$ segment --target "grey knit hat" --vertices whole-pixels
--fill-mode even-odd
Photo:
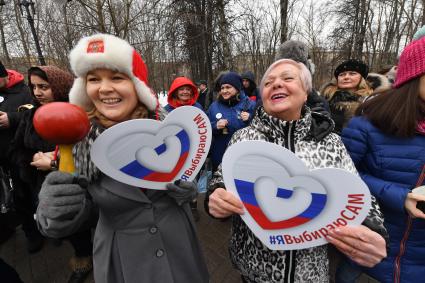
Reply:
[[[309,59],[309,50],[307,46],[303,42],[294,40],[288,40],[283,43],[279,46],[275,57],[275,61],[282,59],[291,59],[297,62],[303,63],[309,70],[313,76],[315,69],[314,63]]]

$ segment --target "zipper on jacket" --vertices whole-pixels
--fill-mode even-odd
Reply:
[[[284,278],[286,278],[286,282],[290,283],[294,282],[295,269],[296,265],[296,250],[289,250],[291,251],[286,251],[285,266]],[[295,153],[295,142],[294,135],[296,123],[295,121],[293,122],[288,122],[287,125],[284,130],[285,138],[284,143],[284,147]]]
[[[400,244],[400,249],[399,253],[396,257],[395,259],[394,272],[393,279],[394,283],[399,283],[400,281],[401,265],[401,257],[404,256],[406,243],[410,233],[412,224],[412,219],[410,215],[408,215],[407,223],[407,227],[403,236],[402,240]],[[420,186],[423,182],[425,178],[425,163],[420,174],[416,185],[416,187]]]

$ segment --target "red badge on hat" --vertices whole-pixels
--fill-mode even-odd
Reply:
[[[87,49],[87,53],[103,53],[104,51],[104,42],[101,40],[97,40],[89,43]]]

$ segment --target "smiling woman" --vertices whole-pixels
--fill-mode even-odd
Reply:
[[[82,38],[70,53],[71,68],[77,77],[70,93],[70,102],[86,109],[92,125],[87,136],[72,148],[78,177],[62,172],[54,172],[48,175],[40,193],[40,200],[37,212],[37,219],[40,229],[48,236],[59,238],[67,235],[80,228],[89,226],[93,221],[97,223],[93,244],[94,248],[93,260],[95,281],[106,283],[171,282],[208,282],[208,273],[198,241],[194,222],[190,212],[189,203],[196,195],[197,188],[194,183],[180,180],[166,184],[167,190],[150,190],[125,184],[102,173],[90,159],[90,152],[94,142],[104,130],[113,126],[120,127],[119,123],[134,119],[163,119],[164,112],[148,85],[147,68],[139,53],[127,42],[114,36],[105,34],[98,34]],[[96,215],[100,215],[97,222]]]
[[[168,104],[164,108],[169,112],[170,112],[177,108],[181,106],[193,106],[203,110],[202,106],[197,102],[199,94],[198,90],[194,83],[189,79],[185,77],[177,77],[172,83],[168,92],[168,99],[167,97]]]
[[[138,104],[137,96],[135,95],[136,91],[133,83],[129,77],[126,74],[108,69],[96,69],[91,71],[87,75],[87,93],[94,105],[97,112],[106,119],[110,120],[117,123],[131,119],[131,116],[134,112]]]
[[[332,133],[333,123],[329,117],[311,111],[304,104],[307,97],[307,93],[311,88],[311,74],[305,66],[292,60],[282,59],[272,64],[265,73],[260,85],[262,96],[263,106],[258,107],[254,117],[249,126],[240,130],[235,133],[229,143],[229,147],[233,144],[249,140],[259,140],[277,144],[291,150],[309,169],[326,168],[341,168],[355,174],[356,170],[343,144],[336,134]],[[244,207],[241,201],[225,189],[221,167],[219,167],[210,184],[205,201],[205,206],[210,215],[217,218],[225,218],[233,215],[232,232],[229,249],[232,262],[240,272],[244,282],[329,282],[327,246],[321,246],[293,251],[279,251],[271,250],[259,240],[241,219],[239,215],[244,213]],[[343,253],[348,255],[355,261],[364,266],[373,266],[386,256],[385,241],[381,235],[387,236],[377,202],[373,201],[371,210],[365,222],[370,228],[363,225],[330,230],[327,240],[334,245]]]
[[[324,86],[321,92],[324,97],[328,100],[332,118],[335,123],[335,129],[336,133],[340,134],[342,130],[353,116],[356,109],[373,91],[365,80],[367,77],[369,69],[367,65],[363,62],[358,60],[351,59],[345,61],[338,65],[334,72],[335,79]]]
[[[219,93],[216,101],[211,104],[208,110],[208,115],[211,123],[213,134],[213,139],[211,147],[211,157],[213,168],[213,170],[216,170],[222,159],[224,153],[233,134],[238,130],[247,126],[251,120],[254,112],[255,102],[249,99],[242,90],[242,78],[236,72],[227,72],[222,75],[218,83]]]

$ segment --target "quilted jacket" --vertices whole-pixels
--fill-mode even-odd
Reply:
[[[411,219],[403,207],[407,195],[413,187],[424,185],[425,171],[425,136],[418,134],[412,138],[398,138],[384,134],[363,117],[354,117],[342,133],[342,139],[362,178],[370,188],[371,192],[377,199],[384,215],[385,225],[390,235],[390,249],[387,257],[379,264],[373,268],[365,271],[381,282],[418,282],[425,279],[425,219]]]

